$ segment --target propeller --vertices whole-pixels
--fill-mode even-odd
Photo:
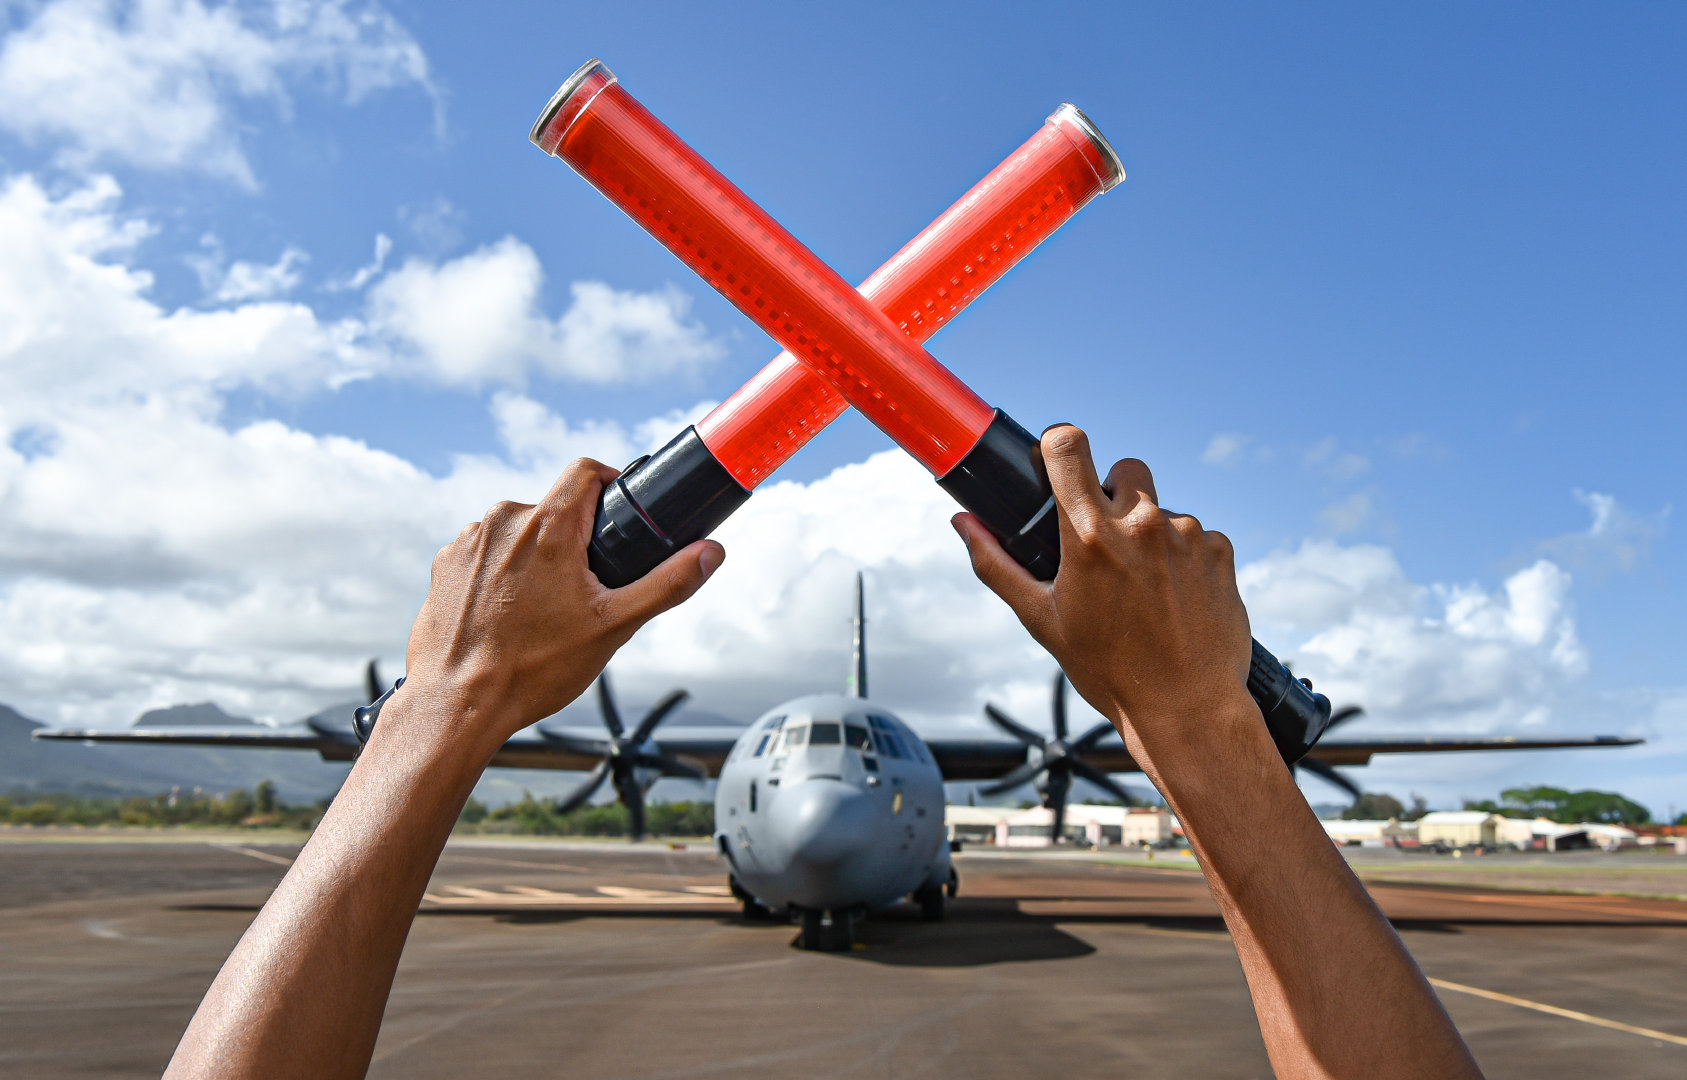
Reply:
[[[647,712],[630,734],[626,731],[605,671],[597,680],[597,696],[603,723],[610,736],[606,740],[541,729],[537,730],[548,742],[575,753],[602,757],[578,788],[558,805],[557,813],[568,813],[585,804],[607,780],[613,784],[618,800],[630,810],[632,839],[641,840],[646,832],[645,793],[657,778],[669,776],[703,780],[707,774],[703,767],[657,751],[650,741],[655,729],[689,696],[685,690],[676,690],[663,697]]]
[[[1362,789],[1353,781],[1329,764],[1309,755],[1303,758],[1292,767],[1299,769],[1303,769],[1348,793],[1355,802],[1364,794]],[[1339,725],[1349,721],[1363,714],[1362,706],[1352,705],[1334,711],[1325,730],[1325,735]]]
[[[1081,778],[1101,788],[1129,807],[1139,802],[1108,775],[1082,759],[1082,755],[1114,728],[1109,722],[1102,721],[1076,739],[1069,739],[1066,706],[1066,681],[1063,671],[1057,671],[1052,686],[1051,711],[1054,737],[1049,739],[1022,725],[993,705],[985,705],[986,716],[998,727],[1027,746],[1038,750],[1026,762],[980,790],[984,795],[996,795],[1041,778],[1039,785],[1043,806],[1053,811],[1052,843],[1060,843],[1067,802],[1074,777]]]

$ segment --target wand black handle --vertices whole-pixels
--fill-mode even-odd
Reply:
[[[704,444],[693,426],[651,455],[636,460],[605,488],[599,501],[587,558],[591,570],[606,587],[619,588],[645,576],[674,552],[708,535],[751,496]]]
[[[1041,458],[1040,441],[1000,410],[975,447],[938,483],[988,528],[1013,558],[1040,580],[1052,580],[1058,569],[1060,558],[1059,530],[1053,495]],[[1246,688],[1261,710],[1274,743],[1286,763],[1294,764],[1316,743],[1328,725],[1332,705],[1325,696],[1313,692],[1310,682],[1299,680],[1273,655],[1254,639]]]

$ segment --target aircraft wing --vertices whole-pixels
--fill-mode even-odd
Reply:
[[[1613,736],[1543,738],[1535,739],[1505,736],[1486,738],[1406,738],[1359,740],[1324,740],[1314,747],[1308,757],[1336,766],[1358,766],[1367,764],[1377,754],[1465,752],[1593,748],[1635,745],[1645,740]],[[979,781],[999,778],[1029,760],[1026,746],[999,740],[935,739],[925,740],[946,781]],[[1108,774],[1142,771],[1117,735],[1109,735],[1082,754],[1083,761]]]
[[[38,729],[32,736],[39,740],[160,746],[164,745],[269,748],[315,750],[328,761],[351,761],[360,747],[348,728],[343,732],[306,726],[268,728],[247,726],[233,729],[200,728]],[[562,740],[539,738],[523,733],[509,740],[491,759],[495,767],[588,771],[600,763],[600,754],[582,752]],[[712,777],[717,775],[736,738],[737,732],[669,735],[655,741],[659,752],[700,765]]]
[[[1321,742],[1312,749],[1308,756],[1331,765],[1366,765],[1374,754],[1468,752],[1591,748],[1627,746],[1643,743],[1644,739],[1613,736],[1546,738],[1537,739],[1503,736],[1489,738],[1449,739],[1432,737],[1408,739],[1338,740]]]
[[[596,767],[603,759],[602,754],[585,745],[602,738],[600,733],[560,729],[561,738],[532,737],[525,732],[507,741],[494,756],[490,764],[495,767],[587,771]],[[704,732],[664,735],[654,740],[658,752],[702,767],[710,778],[717,777],[740,732],[734,730],[729,732]]]
[[[122,743],[156,746],[194,746],[272,748],[317,750],[325,760],[352,760],[358,747],[348,731],[346,739],[337,738],[334,734],[306,727],[269,728],[248,726],[235,729],[184,727],[179,728],[81,729],[38,729],[32,733],[35,740],[95,743]]]

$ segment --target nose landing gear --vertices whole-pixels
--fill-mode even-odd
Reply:
[[[797,942],[799,948],[810,951],[848,951],[854,947],[854,935],[855,913],[847,911],[825,911],[813,909],[800,909],[802,931]]]

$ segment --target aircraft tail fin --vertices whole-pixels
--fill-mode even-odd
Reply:
[[[868,693],[864,604],[864,588],[863,575],[858,571],[856,578],[855,603],[853,622],[853,647],[849,692],[852,697],[865,698]]]

